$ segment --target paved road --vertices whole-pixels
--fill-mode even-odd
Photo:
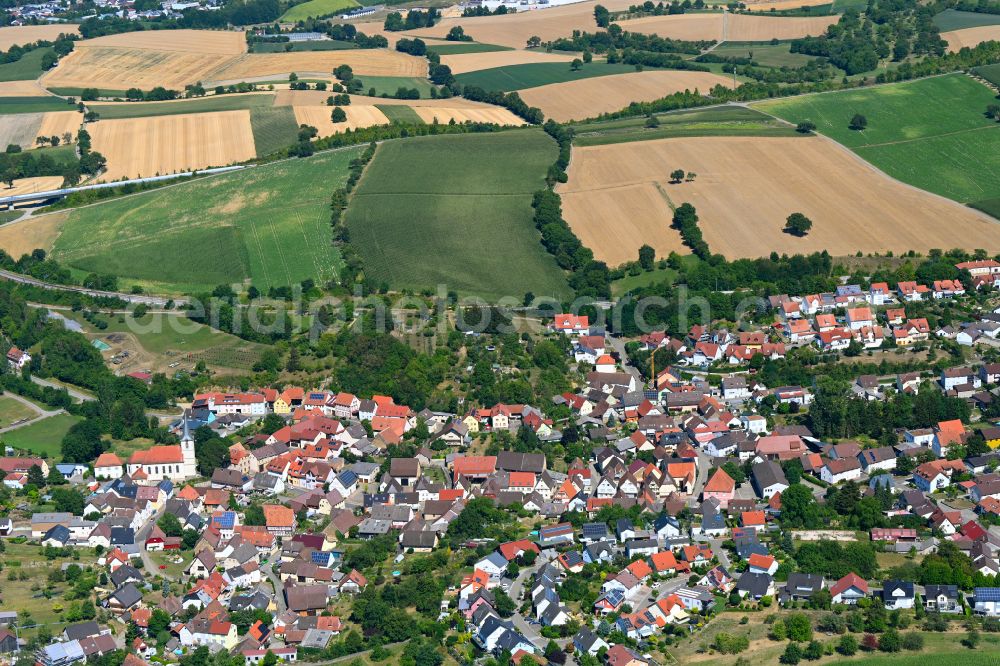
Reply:
[[[78,401],[83,402],[91,401],[95,400],[94,396],[88,394],[76,389],[34,376],[31,376],[31,381],[41,386],[59,389],[65,389],[72,398]]]
[[[187,304],[187,299],[180,298],[172,299],[164,297],[87,289],[82,287],[56,284],[42,281],[22,274],[4,270],[0,270],[0,279],[11,281],[52,290],[78,293],[89,296],[98,298],[102,297],[115,298],[134,304],[140,304],[163,308],[167,302],[172,300],[179,307]]]
[[[548,642],[540,635],[540,626],[529,624],[520,612],[515,612],[511,619],[516,628],[527,638],[539,647],[543,647]],[[524,590],[525,583],[530,580],[541,566],[540,563],[528,568],[522,568],[519,573],[518,577],[512,583],[508,594],[515,602],[519,607],[521,604],[521,595]]]
[[[38,415],[22,422],[16,425],[0,428],[0,433],[4,433],[24,427],[46,418],[60,414],[65,411],[61,409],[47,411],[34,403],[17,394],[6,392],[3,396],[8,397],[29,407],[38,413]]]
[[[633,376],[640,385],[643,383],[643,378],[640,372],[635,367],[631,365],[625,346],[625,340],[619,337],[609,337],[611,347],[616,353],[622,366],[626,372]]]

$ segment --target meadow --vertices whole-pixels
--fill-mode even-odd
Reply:
[[[724,57],[748,57],[752,51],[753,61],[763,66],[780,68],[784,66],[793,67],[802,67],[815,57],[797,53],[791,53],[789,43],[771,44],[767,42],[726,42],[712,50],[712,54]]]
[[[410,107],[404,105],[383,104],[379,105],[374,105],[392,122],[396,122],[410,124],[419,124],[424,122],[419,115]]]
[[[293,22],[302,21],[312,18],[320,18],[332,15],[341,11],[360,6],[353,0],[310,0],[290,7],[278,20],[282,22]]]
[[[994,92],[962,73],[914,81],[851,91],[810,95],[758,104],[753,107],[795,123],[808,120],[816,124],[818,131],[845,145],[889,175],[917,187],[966,203],[1000,196],[1000,125],[983,116],[987,105],[995,103]],[[865,130],[851,130],[848,125],[856,113],[868,119]]]
[[[673,137],[708,136],[797,136],[793,128],[763,113],[745,107],[731,106],[705,108],[655,115],[659,127],[646,127],[647,119],[640,117],[582,123],[574,126],[575,131],[574,146],[590,146]]]
[[[45,53],[52,49],[46,48],[37,48],[25,54],[17,61],[0,65],[0,81],[8,81],[29,80],[38,78],[43,72],[41,61]]]
[[[39,413],[37,410],[9,396],[0,395],[0,428],[4,428],[9,426],[15,422],[37,417]]]
[[[593,62],[576,71],[571,70],[569,62],[546,62],[515,65],[479,70],[456,75],[456,80],[464,86],[468,85],[481,87],[485,90],[511,91],[596,77],[627,73],[636,71],[634,66],[623,64],[609,64],[601,62]]]
[[[45,97],[34,96],[30,97],[0,97],[0,115],[28,113],[37,113],[53,111],[61,111],[68,110],[72,108],[65,100],[55,97]]]
[[[194,113],[239,110],[271,107],[274,101],[274,95],[266,94],[232,94],[215,96],[172,102],[138,102],[105,104],[95,103],[88,104],[88,109],[99,113],[102,119],[114,119],[172,115]]]
[[[359,154],[359,148],[324,153],[308,159],[288,160],[152,191],[70,211],[53,246],[53,255],[74,269],[107,271],[127,280],[183,292],[211,289],[216,284],[249,281],[265,292],[271,286],[287,286],[310,277],[319,281],[333,279],[340,265],[340,255],[332,245],[329,224],[329,196],[346,179],[348,162]]]
[[[371,89],[375,90],[375,97],[384,95],[393,96],[400,87],[419,90],[421,98],[428,98],[431,94],[432,85],[426,78],[412,77],[375,76],[361,75],[357,77],[363,82],[363,92],[368,95]]]
[[[362,258],[368,278],[401,289],[436,289],[440,284],[462,296],[474,295],[489,298],[512,295],[519,299],[527,290],[539,295],[565,295],[568,291],[565,276],[542,246],[532,221],[531,194],[544,186],[544,174],[556,156],[556,144],[539,129],[498,133],[434,136],[383,143],[354,194],[346,215],[353,246]]]
[[[32,452],[50,459],[59,456],[61,448],[61,440],[72,425],[79,421],[80,417],[64,413],[46,418],[21,428],[10,431],[0,435],[0,442],[8,446]]]

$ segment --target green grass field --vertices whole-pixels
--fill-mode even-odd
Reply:
[[[979,76],[995,85],[1000,86],[1000,64],[993,64],[974,68],[971,70],[973,74]]]
[[[37,79],[43,72],[41,62],[43,55],[51,48],[41,48],[30,51],[24,55],[17,61],[0,65],[0,81],[8,81],[31,80]]]
[[[951,9],[947,9],[933,17],[933,22],[942,32],[961,29],[984,26],[1000,24],[1000,15],[975,12],[968,12]]]
[[[25,213],[21,210],[6,210],[4,211],[0,211],[0,224],[5,224],[20,217]]]
[[[478,295],[492,300],[502,296],[522,297],[527,290],[539,295],[567,295],[566,278],[542,245],[532,222],[531,193],[544,186],[544,174],[556,156],[556,144],[540,130],[520,130],[491,134],[472,134],[424,137],[382,144],[355,192],[346,217],[354,247],[363,259],[368,276],[395,288],[456,290],[460,296]]]
[[[723,57],[748,57],[752,51],[753,61],[767,67],[801,67],[816,58],[798,53],[790,53],[790,43],[781,43],[774,45],[767,43],[739,42],[726,42],[713,49],[710,53]]]
[[[113,273],[124,279],[173,292],[201,291],[219,284],[249,280],[260,289],[295,284],[304,279],[329,280],[335,276],[342,260],[331,242],[329,222],[329,196],[346,181],[347,165],[361,149],[331,151],[306,159],[289,160],[118,199],[71,211],[52,253],[70,267],[85,271],[98,270]]]
[[[49,417],[27,426],[10,431],[0,435],[0,442],[16,449],[27,450],[51,459],[60,456],[62,438],[73,424],[80,420],[80,417],[64,413]]]
[[[0,395],[0,428],[9,427],[12,423],[33,418],[39,415],[38,410],[34,409],[15,399],[13,397]]]
[[[380,110],[388,117],[390,121],[411,124],[421,124],[424,122],[417,113],[409,106],[396,104],[376,104],[375,106]]]
[[[620,279],[613,281],[611,285],[613,296],[620,297],[631,291],[641,287],[646,287],[655,284],[659,284],[665,281],[673,283],[677,276],[677,271],[670,268],[659,269],[658,267],[650,271],[644,271],[636,275],[627,275]]]
[[[64,100],[56,97],[40,96],[42,97],[0,97],[0,115],[28,113],[38,113],[42,112],[71,110],[75,108]]]
[[[486,69],[460,74],[455,77],[459,84],[477,86],[487,90],[511,91],[595,77],[632,72],[636,71],[632,65],[595,62],[585,65],[578,71],[571,70],[570,63],[533,63]]]
[[[249,50],[252,53],[277,53],[289,51],[293,52],[326,51],[351,49],[356,48],[355,43],[336,40],[320,40],[318,41],[292,42],[275,43],[263,42],[254,43]]]
[[[291,22],[304,21],[310,18],[322,18],[339,12],[343,10],[358,7],[358,3],[353,0],[309,0],[291,7],[277,20],[281,22]]]
[[[491,52],[513,50],[511,47],[473,42],[456,42],[452,43],[428,43],[428,50],[434,51],[440,55],[452,55]]]
[[[676,137],[707,136],[801,136],[791,127],[763,113],[745,107],[724,106],[705,109],[699,109],[655,115],[660,127],[646,128],[646,118],[630,118],[582,123],[574,126],[576,134],[574,145],[588,146]]]
[[[258,157],[264,157],[292,145],[297,139],[298,128],[292,107],[286,106],[279,107],[256,107],[251,109],[251,126],[254,137],[255,146]]]
[[[367,95],[371,88],[375,88],[375,97],[384,95],[393,96],[401,86],[410,89],[416,88],[420,93],[420,98],[430,98],[432,85],[427,79],[412,77],[383,77],[362,75],[358,77],[363,84],[362,92]]]
[[[847,146],[891,176],[915,186],[966,203],[1000,196],[1000,125],[984,116],[986,106],[996,102],[992,91],[964,74],[955,74],[902,83],[841,92],[810,95],[761,103],[753,107],[795,123],[807,120],[814,122],[820,132]],[[851,130],[848,125],[856,112],[867,117],[867,128],[861,131]]]
[[[123,104],[107,104],[91,103],[88,108],[99,113],[102,119],[111,119],[145,117],[262,108],[269,108],[273,104],[274,96],[269,94],[229,94],[194,99],[181,102],[138,102]]]

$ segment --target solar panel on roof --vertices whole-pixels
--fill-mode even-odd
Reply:
[[[1000,601],[1000,588],[996,587],[992,587],[988,588],[974,588],[974,596],[977,602],[995,602]]]

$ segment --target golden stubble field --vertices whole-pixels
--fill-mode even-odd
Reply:
[[[180,30],[156,30],[124,33],[100,37],[84,41],[80,44],[87,47],[106,47],[160,51],[177,51],[198,54],[235,55],[247,52],[246,39],[242,31],[202,30],[182,29]]]
[[[53,41],[61,34],[78,34],[78,26],[74,25],[54,25],[20,26],[0,27],[0,51],[7,51],[12,45],[23,45],[41,40]]]
[[[591,118],[603,113],[621,110],[631,102],[642,102],[655,100],[674,93],[688,90],[708,93],[716,84],[732,88],[733,83],[731,78],[708,72],[673,70],[646,71],[605,76],[547,85],[517,91],[528,105],[540,108],[547,117],[561,122]]]
[[[469,121],[475,122],[492,123],[507,126],[520,126],[525,124],[524,120],[506,109],[495,107],[482,108],[468,107],[414,107],[413,109],[425,123],[432,124],[436,119],[439,124],[446,124],[453,120],[457,123],[463,123]]]
[[[964,47],[972,48],[985,41],[1000,41],[1000,25],[990,25],[963,29],[945,32],[940,35],[948,44],[948,51],[955,52]]]
[[[725,13],[709,13],[705,14],[684,14],[650,17],[622,21],[617,23],[626,31],[657,35],[682,40],[749,41],[766,41],[772,39],[790,39],[823,34],[828,26],[837,22],[839,16],[797,17],[775,17]]]
[[[42,120],[37,132],[37,137],[44,137],[59,136],[62,138],[67,133],[73,136],[71,141],[75,142],[77,133],[83,123],[83,114],[75,111],[68,111],[48,112],[43,114]]]
[[[95,150],[103,154],[108,160],[108,171],[100,177],[107,181],[128,177],[150,176],[217,166],[223,166],[255,158],[256,154],[249,110],[231,111],[110,120],[103,120],[88,127]]]
[[[342,107],[347,118],[346,122],[334,123],[331,118],[333,107],[327,106],[293,106],[297,125],[310,125],[317,128],[320,138],[343,132],[348,129],[352,130],[379,125],[387,125],[391,123],[383,112],[374,106],[353,104]]]
[[[48,96],[49,94],[35,80],[25,80],[23,81],[12,81],[0,82],[0,98],[5,97],[35,97]]]
[[[826,250],[835,255],[891,251],[898,252],[964,246],[1000,252],[1000,225],[985,214],[895,181],[832,141],[824,138],[698,137],[574,148],[568,183],[559,186],[565,219],[597,258],[613,265],[636,259],[639,246],[651,244],[660,256],[681,248],[679,234],[671,227],[672,207],[688,201],[698,210],[700,228],[711,250],[731,258],[767,256],[770,252],[793,253]],[[807,236],[799,239],[782,232],[786,217],[796,211],[804,214],[815,223]],[[692,183],[670,184],[668,174],[676,168],[698,174]]]
[[[512,51],[500,51],[449,55],[441,56],[441,63],[450,67],[453,74],[459,74],[467,72],[506,66],[525,64],[556,62],[571,62],[577,55],[569,53],[549,53],[539,50],[514,50]]]

